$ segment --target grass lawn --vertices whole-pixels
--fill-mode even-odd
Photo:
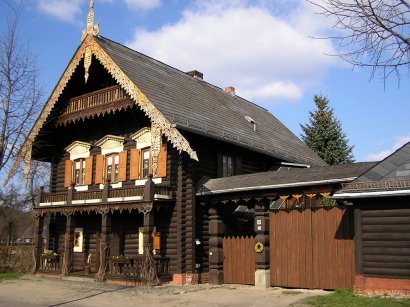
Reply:
[[[298,307],[300,304],[312,306],[374,306],[386,307],[395,306],[410,306],[410,299],[399,299],[379,297],[374,297],[356,296],[352,289],[343,289],[335,291],[331,294],[323,296],[310,297],[298,302]]]
[[[0,274],[0,283],[2,280],[6,280],[17,279],[24,275],[24,273],[16,272],[14,273],[4,273]]]

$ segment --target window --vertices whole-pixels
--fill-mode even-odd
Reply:
[[[119,166],[119,155],[117,154],[112,154],[107,156],[106,157],[106,178],[110,180],[112,184],[113,183],[117,183],[118,182]]]
[[[65,162],[64,187],[70,187],[74,184],[76,191],[88,189],[87,186],[91,184],[92,180],[92,176],[93,158],[90,154],[90,149],[91,145],[87,143],[79,141],[75,141],[64,149],[71,155]]]
[[[150,148],[146,148],[142,150],[142,177],[147,179],[150,171]]]
[[[233,156],[229,155],[223,155],[222,158],[222,175],[223,177],[227,177],[235,175],[234,170],[234,161]]]
[[[86,164],[85,159],[81,158],[74,161],[74,181],[75,185],[84,185],[85,183],[85,176]]]

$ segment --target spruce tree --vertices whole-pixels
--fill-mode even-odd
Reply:
[[[347,137],[342,129],[341,122],[335,117],[333,108],[328,106],[329,102],[327,97],[320,95],[314,95],[314,101],[317,108],[314,112],[310,111],[309,123],[305,125],[300,125],[303,132],[301,136],[302,140],[326,162],[331,165],[351,163],[355,161],[352,152],[353,146],[349,146]]]

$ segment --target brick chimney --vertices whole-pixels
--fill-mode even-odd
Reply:
[[[233,95],[237,94],[235,92],[235,88],[233,86],[229,86],[227,87],[226,88],[225,86],[224,91]]]
[[[196,70],[191,70],[193,71],[189,71],[185,73],[189,75],[189,76],[203,80],[203,73]]]

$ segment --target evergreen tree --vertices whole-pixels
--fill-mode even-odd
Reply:
[[[353,146],[349,146],[347,136],[343,131],[340,121],[335,117],[333,108],[328,106],[329,102],[327,97],[320,95],[315,95],[314,100],[317,108],[314,112],[310,111],[309,123],[305,125],[300,125],[303,132],[301,136],[302,140],[326,162],[331,165],[338,164],[354,163],[354,158],[352,152]]]

